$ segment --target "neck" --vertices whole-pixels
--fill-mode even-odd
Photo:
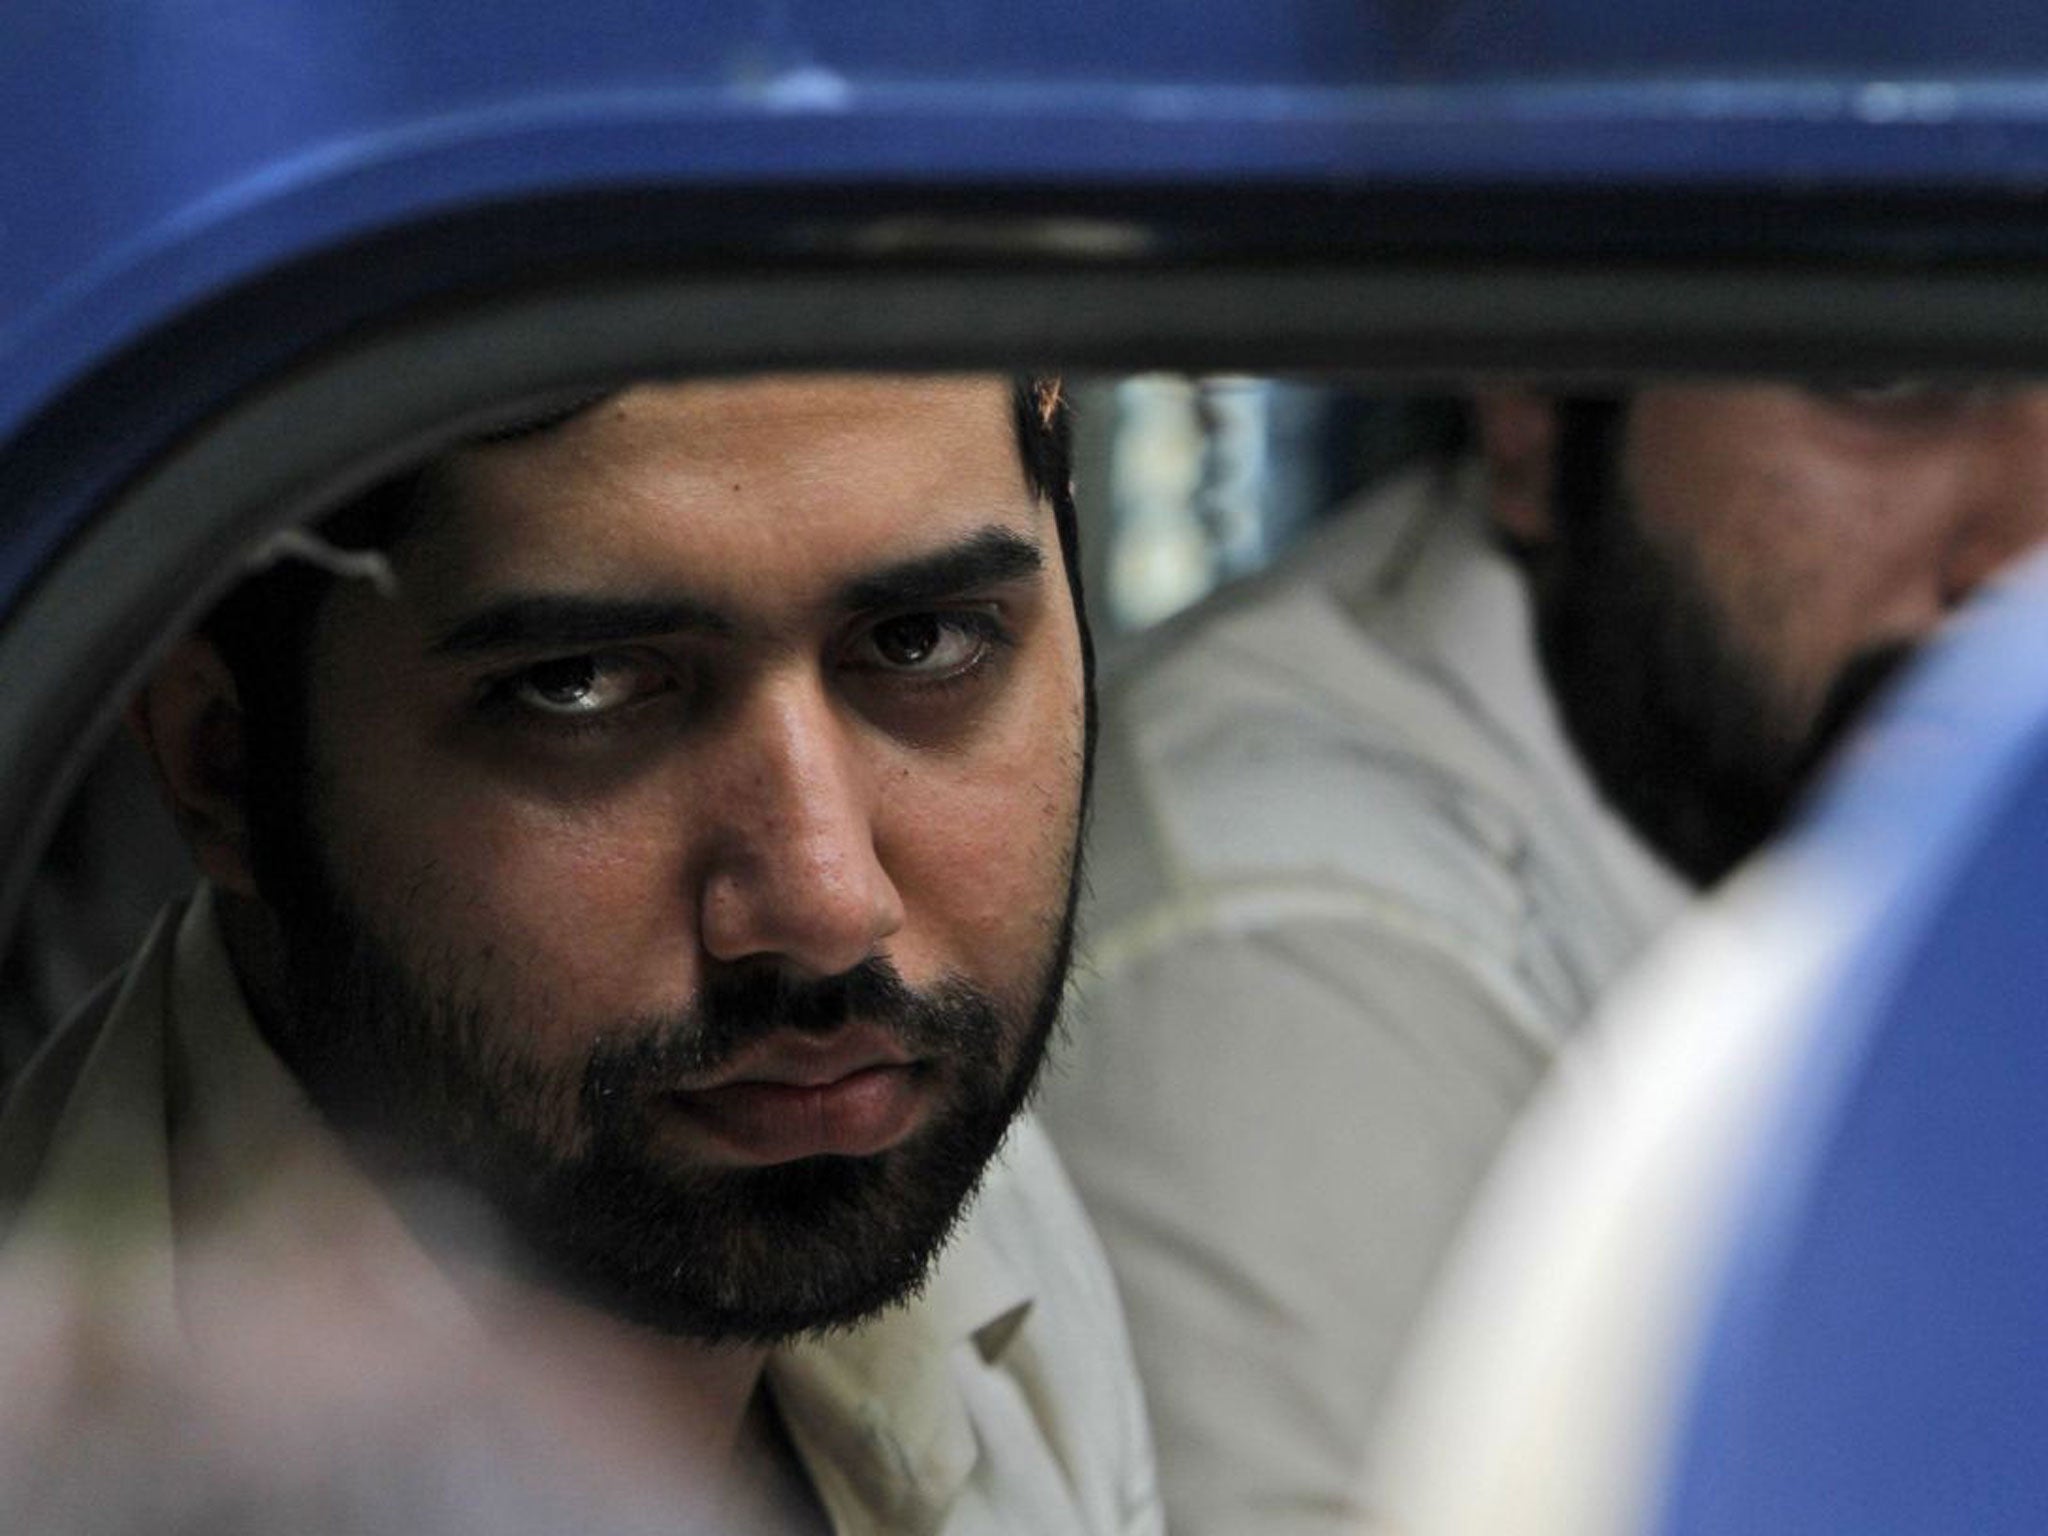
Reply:
[[[482,1307],[491,1335],[533,1363],[546,1387],[540,1411],[573,1459],[602,1464],[626,1461],[641,1464],[658,1478],[672,1475],[680,1448],[703,1485],[715,1486],[729,1479],[756,1449],[748,1439],[760,1426],[751,1410],[761,1386],[768,1351],[755,1345],[716,1346],[661,1335],[521,1284],[507,1283]]]
[[[515,1356],[533,1418],[560,1467],[598,1470],[621,1511],[649,1508],[690,1513],[678,1526],[753,1536],[825,1529],[811,1486],[762,1387],[767,1351],[757,1346],[713,1346],[659,1335],[530,1288],[504,1288],[484,1311],[492,1337],[505,1355]]]

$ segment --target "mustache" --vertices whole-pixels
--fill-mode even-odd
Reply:
[[[1840,671],[1822,701],[1798,775],[1804,783],[1830,759],[1839,745],[1859,723],[1875,700],[1889,688],[1919,654],[1919,641],[1898,640],[1867,648],[1852,658]]]
[[[754,1041],[779,1033],[827,1034],[857,1020],[887,1027],[912,1055],[933,1057],[992,1056],[1001,1048],[1003,1027],[999,1010],[988,995],[960,978],[947,978],[925,989],[910,986],[886,957],[877,956],[832,977],[808,978],[771,966],[716,973],[706,978],[692,1004],[677,1016],[641,1020],[625,1037],[597,1047],[590,1065],[590,1078],[612,1084],[657,1082],[717,1072]]]

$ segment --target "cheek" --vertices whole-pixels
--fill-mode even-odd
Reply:
[[[892,785],[883,854],[913,920],[903,946],[905,967],[920,974],[947,967],[1007,989],[1035,986],[1066,911],[1079,826],[1082,743],[1080,706],[1075,702],[1050,712],[1002,751],[988,751],[933,775],[905,765]]]
[[[1735,410],[1688,421],[1645,409],[1631,439],[1629,487],[1645,536],[1667,549],[1693,573],[1736,650],[1763,672],[1775,694],[1796,714],[1805,713],[1839,667],[1884,620],[1888,489],[1874,467],[1787,437],[1787,429],[1769,413]]]
[[[664,808],[627,799],[599,814],[576,815],[496,790],[468,775],[433,784],[414,774],[398,784],[368,778],[335,796],[337,877],[360,911],[375,915],[376,929],[419,965],[460,977],[465,989],[499,1016],[523,1018],[533,1035],[582,1037],[620,1017],[674,1006],[695,988],[694,948],[677,931],[685,921],[682,881],[673,879]]]
[[[346,894],[405,953],[547,980],[565,995],[617,996],[630,988],[604,979],[622,974],[644,985],[626,959],[656,946],[656,924],[674,922],[677,885],[665,879],[674,851],[674,810],[653,783],[622,776],[572,785],[574,794],[544,775],[516,772],[465,731],[465,716],[428,680],[408,687],[406,635],[358,622],[326,654],[317,687],[321,709],[313,743],[329,866]],[[669,927],[663,948],[682,955]]]
[[[1831,552],[1838,562],[1843,545],[1869,517],[1869,499],[1862,474],[1797,451],[1772,452],[1769,443],[1731,444],[1717,451],[1712,440],[1688,441],[1658,454],[1653,436],[1632,468],[1631,487],[1647,532],[1685,549],[1727,607],[1782,612],[1791,590],[1807,585]]]
[[[1755,473],[1730,488],[1723,516],[1694,541],[1695,559],[1710,593],[1734,630],[1737,642],[1791,692],[1801,692],[1853,634],[1861,598],[1855,572],[1845,569],[1841,553],[1869,535],[1836,515],[1846,489],[1817,472],[1757,467]]]

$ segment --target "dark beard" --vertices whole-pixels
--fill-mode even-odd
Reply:
[[[1812,729],[1789,730],[1760,663],[1738,650],[1709,591],[1689,562],[1645,537],[1625,486],[1619,460],[1625,408],[1617,402],[1572,401],[1562,405],[1553,500],[1556,544],[1533,557],[1538,649],[1568,734],[1604,796],[1647,842],[1697,885],[1716,883],[1783,826],[1839,738],[1914,653],[1910,645],[1892,642],[1858,654],[1836,678]]]
[[[410,970],[335,893],[318,856],[302,849],[279,918],[285,935],[288,1005],[263,1031],[323,1115],[408,1215],[447,1209],[433,1199],[407,1203],[406,1192],[452,1186],[478,1198],[501,1224],[516,1266],[543,1284],[631,1322],[705,1342],[772,1343],[853,1323],[916,1292],[956,1225],[1012,1120],[1031,1094],[1055,1021],[1071,948],[1074,881],[1034,997],[998,1001],[958,978],[912,990],[883,958],[822,982],[802,983],[763,967],[713,976],[681,1017],[623,1020],[574,1064],[545,1068],[518,1051],[446,964],[438,975]],[[826,1032],[855,1017],[888,1026],[942,1090],[930,1120],[902,1142],[872,1157],[818,1157],[753,1169],[682,1167],[658,1154],[657,1123],[666,1089],[716,1068],[749,1042],[778,1029]],[[448,1234],[422,1230],[431,1247]]]

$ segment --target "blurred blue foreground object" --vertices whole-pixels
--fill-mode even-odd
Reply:
[[[2020,1533],[2048,1530],[2048,1307],[2048,900],[2048,571],[2041,564],[1977,617],[1880,725],[1789,858],[1839,865],[1845,876],[1878,882],[1883,900],[1842,960],[1832,993],[1816,1011],[1773,1123],[1763,1132],[1684,1414],[1661,1531],[1667,1536],[1803,1531]]]
[[[1729,1536],[1821,1531],[2022,1533],[2048,1528],[2048,1326],[2039,1299],[2048,1268],[2048,1019],[2048,908],[2039,897],[2048,855],[2048,565],[2039,556],[1966,615],[1846,753],[1802,828],[1676,931],[1603,1012],[1598,1032],[1564,1067],[1504,1161],[1411,1371],[1385,1453],[1397,1528],[1409,1536],[1481,1532]]]

